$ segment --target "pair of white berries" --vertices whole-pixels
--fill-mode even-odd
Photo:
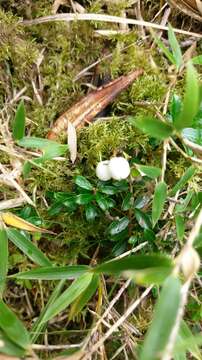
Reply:
[[[107,181],[111,179],[118,180],[126,179],[129,176],[130,172],[130,167],[128,162],[125,158],[121,157],[113,157],[109,160],[99,162],[96,168],[96,174],[99,179],[103,181]]]

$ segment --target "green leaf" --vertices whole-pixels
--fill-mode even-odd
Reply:
[[[134,125],[145,133],[152,137],[162,140],[166,139],[167,138],[172,135],[173,131],[173,127],[171,125],[156,118],[146,117],[136,117],[138,118],[133,118],[129,121]]]
[[[202,65],[202,55],[198,55],[200,56],[197,56],[193,58],[192,59],[192,63],[198,65]]]
[[[106,211],[115,206],[115,201],[112,199],[102,195],[103,194],[101,194],[97,192],[95,198],[98,205],[101,209],[101,210]]]
[[[173,55],[169,50],[159,38],[159,37],[155,35],[155,33],[151,30],[150,30],[153,37],[155,41],[158,46],[163,52],[170,62],[174,65],[175,65],[175,59]]]
[[[178,191],[182,189],[186,184],[193,176],[195,174],[196,170],[195,166],[190,166],[185,172],[184,174],[176,184],[172,190],[171,190],[169,194],[170,196],[174,196],[177,192]]]
[[[172,120],[174,123],[178,118],[181,112],[182,108],[182,103],[181,99],[178,95],[174,94],[172,98],[171,106],[171,110]]]
[[[9,229],[8,227],[7,232],[8,238],[14,243],[16,247],[17,247],[29,258],[35,263],[41,266],[51,266],[51,261],[47,258],[45,254],[42,253],[40,249],[39,249],[28,239],[17,230],[15,229]]]
[[[170,276],[165,282],[163,286],[161,291],[160,296],[154,310],[153,320],[151,325],[147,333],[140,355],[139,360],[156,360],[159,358],[159,354],[162,354],[165,349],[167,345],[173,328],[175,324],[180,304],[181,297],[180,293],[181,289],[181,284],[178,278],[173,277],[175,276]]]
[[[113,195],[119,192],[119,188],[118,190],[115,186],[112,186],[108,185],[103,184],[99,185],[99,191],[105,194],[109,195]]]
[[[74,180],[77,186],[86,190],[90,190],[89,191],[93,190],[93,186],[92,185],[85,177],[79,175],[77,176],[76,176]]]
[[[151,166],[147,166],[143,165],[135,164],[136,168],[142,173],[148,177],[152,179],[155,179],[161,175],[161,169],[156,167]]]
[[[14,120],[13,125],[12,133],[14,141],[15,140],[19,140],[22,138],[23,138],[25,130],[25,114],[24,101],[22,100],[18,106],[15,116]]]
[[[0,330],[0,343],[1,341],[0,353],[3,354],[9,355],[11,356],[24,357],[25,353],[25,349],[24,349],[21,347],[20,347],[10,340],[2,330]],[[5,360],[7,360],[7,357],[5,357]]]
[[[94,205],[90,204],[88,204],[85,208],[85,213],[87,221],[90,221],[88,222],[94,221],[97,216],[98,216],[98,212],[96,207]]]
[[[8,269],[8,240],[6,231],[4,229],[0,229],[0,299],[1,297],[2,299],[5,286],[6,281],[6,277]]]
[[[183,59],[181,49],[177,40],[174,32],[173,29],[169,23],[168,39],[172,50],[172,52],[175,62],[175,64],[178,71],[180,67],[181,67],[183,63]]]
[[[126,211],[130,209],[133,205],[134,201],[133,194],[129,192],[125,197],[122,203],[122,206],[121,207],[123,211]]]
[[[180,355],[184,350],[185,352],[186,353],[190,353],[195,359],[200,360],[202,359],[201,352],[198,345],[202,345],[202,334],[198,335],[193,335],[189,327],[185,321],[182,321],[181,324],[178,335],[174,350],[174,353],[175,359],[178,353]]]
[[[97,289],[99,282],[99,276],[96,274],[94,274],[90,283],[83,293],[75,300],[71,307],[69,316],[69,320],[70,320],[80,312],[88,302],[94,294]]]
[[[49,320],[55,316],[69,306],[72,302],[76,300],[80,295],[89,285],[92,279],[93,274],[91,273],[87,273],[82,275],[77,279],[57,298],[55,302],[50,305],[45,314],[43,320],[45,322]]]
[[[135,209],[135,216],[138,223],[142,228],[146,229],[150,229],[152,226],[150,219],[150,217],[142,211],[140,209],[136,208]]]
[[[89,267],[85,265],[71,265],[73,266],[69,266],[53,267],[53,266],[37,268],[29,271],[17,273],[10,276],[10,277],[14,277],[20,279],[44,280],[53,280],[68,279],[72,279],[77,278],[81,275],[85,273],[89,270]]]
[[[184,236],[185,228],[184,219],[181,215],[177,214],[175,217],[176,227],[177,237],[179,241],[182,241]]]
[[[89,203],[94,199],[94,195],[91,193],[87,193],[83,194],[80,194],[76,196],[76,203],[79,205],[84,205]]]
[[[129,220],[127,217],[124,217],[116,221],[113,221],[108,228],[108,233],[112,236],[116,235],[120,233],[128,227],[130,221]]]
[[[158,285],[162,284],[165,280],[171,273],[173,269],[174,268],[168,267],[158,267],[154,268],[150,268],[142,270],[131,271],[126,271],[125,274],[126,276],[130,277],[134,280],[136,284],[143,285],[149,285],[153,284]]]
[[[180,116],[175,119],[174,124],[175,128],[180,131],[184,128],[187,128],[192,126],[194,118],[197,113],[199,109],[199,85],[197,72],[191,63],[187,64],[186,85],[185,93],[184,97],[182,111],[181,110]]]
[[[159,219],[163,211],[164,205],[167,195],[167,186],[165,182],[161,182],[157,184],[155,189],[153,201],[152,206],[152,219],[153,227],[155,226]]]
[[[41,333],[45,328],[46,327],[46,323],[44,320],[45,315],[47,311],[56,300],[59,296],[64,285],[66,281],[66,279],[64,279],[59,282],[50,296],[48,302],[40,313],[40,314],[36,321],[35,321],[31,330],[31,339],[32,343],[36,342]]]
[[[42,150],[49,147],[53,146],[54,147],[62,147],[65,149],[67,149],[67,145],[62,145],[58,143],[57,142],[42,138],[32,137],[23,137],[18,141],[18,145],[22,147],[34,149],[38,149]]]
[[[173,263],[171,259],[166,256],[165,256],[158,254],[155,254],[151,255],[135,255],[127,257],[122,258],[124,259],[113,260],[102,264],[95,267],[93,271],[97,273],[118,274],[121,272],[136,270],[142,270],[156,268],[163,268],[161,267],[172,269],[173,267]]]
[[[29,335],[23,324],[20,322],[16,316],[2,300],[0,300],[0,315],[1,313],[0,320],[0,327],[4,332],[9,339],[19,346],[25,349],[27,349],[28,348],[30,344]]]

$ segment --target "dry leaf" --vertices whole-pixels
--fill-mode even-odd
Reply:
[[[201,8],[202,6],[201,1],[197,0],[168,0],[168,3],[182,11],[186,14],[200,21],[202,21]]]
[[[54,233],[50,231],[39,227],[32,224],[9,212],[5,212],[1,213],[1,218],[6,225],[18,228],[19,229],[26,230],[32,232],[40,232],[45,233],[54,234]]]
[[[68,123],[68,145],[70,153],[70,158],[72,163],[74,163],[76,159],[77,155],[77,136],[75,127],[69,120]]]
[[[87,121],[87,123],[91,122],[96,115],[101,111],[110,103],[114,100],[119,93],[125,89],[135,80],[144,73],[142,69],[138,69],[129,73],[128,75],[121,77],[111,82],[105,86],[98,88],[97,90],[90,93],[85,97],[73,106],[66,112],[57,119],[52,128],[48,134],[48,138],[51,140],[56,140],[60,133],[66,130],[68,126],[69,120],[74,126],[76,128],[82,127]]]

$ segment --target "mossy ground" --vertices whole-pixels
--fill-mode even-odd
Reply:
[[[130,158],[135,156],[145,165],[161,166],[162,146],[158,144],[152,144],[147,137],[134,128],[127,120],[128,116],[141,116],[151,114],[144,102],[162,110],[170,79],[167,62],[155,48],[151,50],[149,43],[141,41],[136,30],[126,35],[118,35],[107,37],[96,36],[94,31],[96,27],[105,29],[109,28],[118,29],[118,25],[106,25],[101,23],[85,22],[72,23],[56,22],[28,27],[24,26],[18,22],[20,18],[28,19],[51,14],[53,1],[41,0],[29,1],[27,6],[23,1],[9,0],[1,2],[0,17],[0,109],[11,101],[15,94],[24,88],[27,123],[26,131],[30,136],[45,137],[51,125],[57,117],[85,95],[94,70],[90,74],[75,81],[76,75],[90,64],[103,57],[105,53],[112,53],[112,57],[100,63],[99,68],[100,75],[107,74],[114,78],[140,67],[144,69],[144,74],[116,99],[107,113],[108,118],[99,120],[79,131],[78,138],[78,158],[73,166],[70,161],[49,161],[45,164],[46,172],[34,167],[22,185],[30,196],[34,191],[36,195],[37,213],[50,228],[54,228],[58,234],[55,238],[50,236],[44,236],[36,241],[40,248],[57,264],[87,263],[101,243],[107,220],[98,220],[92,224],[87,223],[81,210],[74,214],[61,213],[54,219],[48,215],[43,197],[50,191],[72,191],[74,185],[73,176],[80,174],[95,182],[95,166],[100,159],[105,160],[115,153],[119,154],[126,153]],[[9,282],[6,296],[12,307],[29,327],[32,319],[27,310],[23,311],[26,299],[17,300],[11,296],[11,292],[18,297],[25,288],[29,298],[34,297],[34,317],[38,316],[41,308],[41,291],[46,302],[54,286],[43,282],[43,289],[40,288],[41,284],[25,282]],[[118,8],[101,1],[82,1],[87,12],[104,12],[106,7],[111,15],[121,15],[122,10],[130,8],[129,1],[122,2]],[[168,162],[169,174],[167,179],[171,186],[174,180],[180,177],[187,165],[186,161],[174,152]],[[30,268],[30,262],[11,245],[10,252],[10,271],[21,271]],[[90,323],[90,316],[84,312],[81,316],[70,323],[69,342],[79,338],[73,333],[77,330],[85,330]],[[147,327],[151,314],[152,300],[147,304],[143,305],[135,320],[135,325],[141,324],[140,330],[144,332]],[[49,342],[62,343],[67,333],[51,323]],[[146,20],[150,20],[159,8],[159,2],[144,1],[143,12]],[[15,191],[5,186],[0,187],[2,199],[15,197]],[[39,74],[41,83],[40,96],[43,104],[40,104],[33,89],[33,82],[39,86]],[[109,256],[112,245],[105,242],[100,253]],[[13,120],[16,104],[7,105],[8,116]],[[70,12],[71,8],[68,2],[59,9],[64,12]],[[5,164],[8,159],[5,153],[0,153],[0,161]],[[41,55],[42,59],[38,72],[36,63]],[[23,209],[17,209],[18,215]],[[145,316],[146,308],[150,310]],[[60,325],[65,326],[63,321]]]

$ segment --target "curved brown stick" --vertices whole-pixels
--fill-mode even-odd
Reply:
[[[97,90],[90,93],[64,113],[57,119],[52,128],[49,132],[47,137],[51,140],[56,140],[60,133],[67,129],[69,120],[76,128],[84,126],[86,122],[87,123],[91,122],[96,115],[105,108],[108,104],[112,102],[119,93],[125,89],[135,80],[144,73],[142,69],[138,69],[129,73],[128,75],[122,76],[106,85],[97,89]]]

